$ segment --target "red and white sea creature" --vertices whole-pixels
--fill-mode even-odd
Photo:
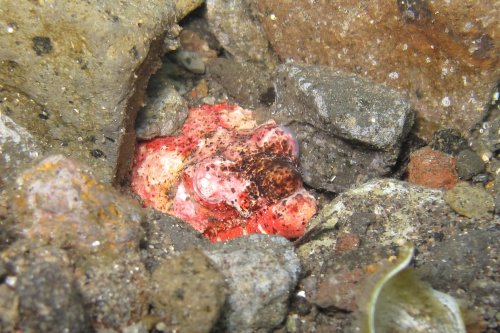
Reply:
[[[206,105],[190,109],[188,117],[178,135],[163,137],[140,143],[137,147],[132,175],[131,188],[142,198],[145,205],[178,217],[190,224],[212,241],[228,240],[239,236],[254,233],[277,234],[290,238],[299,237],[304,233],[307,223],[317,210],[315,198],[303,188],[297,165],[298,145],[291,132],[271,120],[257,127],[252,112],[237,105],[224,104]]]

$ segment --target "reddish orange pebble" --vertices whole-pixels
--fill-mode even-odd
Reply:
[[[410,161],[408,165],[408,181],[415,184],[427,186],[433,188],[438,188],[449,189],[455,186],[458,181],[458,176],[455,168],[456,162],[455,158],[442,152],[434,150],[429,147],[425,147],[416,151],[410,155]]]

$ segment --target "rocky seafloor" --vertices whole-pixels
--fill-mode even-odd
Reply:
[[[489,2],[376,1],[352,3],[340,1],[158,1],[1,1],[0,10],[0,332],[460,332],[498,332],[500,325],[498,242],[500,234],[500,190],[499,26],[500,6]],[[235,103],[253,112],[257,126],[273,119],[298,145],[299,156],[291,155],[305,189],[316,198],[317,211],[299,238],[287,239],[279,235],[255,234],[213,243],[183,220],[149,207],[130,187],[137,145],[157,137],[179,136],[192,107]],[[459,310],[450,315],[450,297]]]

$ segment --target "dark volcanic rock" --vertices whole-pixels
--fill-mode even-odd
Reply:
[[[458,155],[456,159],[456,166],[458,175],[461,179],[466,180],[470,180],[474,176],[484,171],[485,167],[484,163],[478,155],[473,151],[469,149],[461,151]]]
[[[274,103],[274,91],[271,73],[268,69],[261,65],[253,63],[241,63],[231,59],[217,58],[208,62],[208,70],[210,77],[222,85],[229,95],[242,107],[253,108],[263,105],[270,105]]]
[[[391,172],[391,166],[395,164],[395,158],[383,152],[350,143],[336,137],[329,135],[325,132],[307,124],[293,123],[287,126],[294,132],[300,143],[300,162],[303,181],[307,184],[318,189],[323,189],[334,192],[342,192],[354,185],[363,183],[369,179],[387,175]]]
[[[274,59],[268,47],[268,42],[258,20],[253,11],[252,1],[216,0],[207,0],[207,19],[211,30],[223,47],[240,62],[250,61],[264,63],[270,65],[274,63]]]
[[[326,67],[289,64],[278,66],[278,75],[276,83],[277,103],[275,114],[279,120],[304,122],[324,131],[329,134],[346,140],[389,152],[396,155],[402,140],[408,133],[412,125],[412,117],[409,105],[403,97],[395,91],[356,76],[334,71]]]
[[[389,174],[396,161],[402,143],[413,123],[413,117],[408,103],[395,91],[358,77],[333,71],[325,67],[289,64],[279,66],[276,87],[277,98],[272,117],[290,126],[298,136],[301,146],[301,162],[305,182],[313,187],[337,192],[345,190],[351,185],[361,183],[368,179]]]
[[[86,162],[96,171],[99,179],[121,182],[126,173],[132,156],[135,137],[133,129],[135,116],[143,100],[144,90],[150,75],[158,66],[159,57],[164,51],[163,46],[168,30],[175,30],[175,22],[199,5],[202,1],[150,1],[146,4],[140,1],[85,1],[81,2],[63,1],[56,6],[49,3],[24,0],[15,2],[7,1],[2,3],[2,24],[4,31],[0,36],[0,83],[12,87],[14,91],[27,95],[45,109],[41,117],[50,117],[54,123],[45,138],[53,149]],[[42,140],[46,134],[34,131],[33,136]]]
[[[495,264],[498,248],[497,242],[500,232],[496,230],[474,230],[454,237],[437,244],[431,250],[432,256],[429,260],[417,265],[416,272],[432,284],[435,288],[447,291],[459,289],[467,290],[475,279],[486,278],[494,276],[496,267],[499,268]]]
[[[84,304],[92,319],[92,323],[95,328],[107,328],[119,331],[131,324],[137,323],[147,314],[149,303],[149,274],[142,263],[138,254],[134,253],[129,253],[120,257],[111,258],[105,255],[98,255],[90,256],[83,261],[79,261],[75,274],[77,283],[82,295]]]
[[[345,233],[352,233],[359,236],[361,247],[378,245],[388,246],[404,239],[413,241],[418,245],[423,241],[428,233],[440,233],[450,234],[452,229],[456,233],[456,225],[463,220],[444,202],[442,191],[414,185],[404,182],[391,179],[374,180],[349,190],[341,194],[324,207],[310,223],[308,228],[312,233],[312,240],[300,246],[298,252],[305,270],[314,271],[330,258],[336,257],[339,251],[335,249],[339,238]]]

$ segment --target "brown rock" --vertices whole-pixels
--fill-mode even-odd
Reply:
[[[144,98],[144,90],[150,75],[158,66],[165,39],[171,30],[176,31],[176,21],[201,4],[201,0],[148,1],[146,5],[143,1],[59,1],[55,6],[52,2],[23,0],[19,1],[3,1],[1,6],[0,63],[0,83],[28,96],[45,109],[45,115],[55,123],[45,138],[43,133],[36,133],[37,137],[46,139],[52,147],[65,154],[84,161],[96,170],[97,178],[120,183],[126,175],[133,152],[135,137],[133,129],[136,114]]]
[[[282,60],[289,58],[307,63],[318,63],[366,76],[380,83],[384,83],[406,93],[417,112],[418,133],[427,140],[438,127],[452,127],[464,132],[480,119],[484,108],[488,104],[500,72],[498,64],[500,26],[498,22],[500,11],[498,4],[478,0],[464,1],[385,1],[381,0],[354,2],[344,0],[328,1],[311,1],[307,0],[287,1],[257,0],[256,6],[259,18],[274,50]]]
[[[219,318],[223,306],[226,299],[226,288],[223,275],[215,268],[209,259],[198,250],[191,249],[176,257],[163,261],[154,271],[152,277],[155,290],[152,296],[152,301],[154,314],[160,318],[162,325],[174,331],[187,332],[211,332],[213,327]]]
[[[347,251],[355,249],[359,247],[360,243],[360,238],[358,235],[351,233],[341,233],[337,239],[336,248],[337,251]]]
[[[18,228],[22,235],[33,242],[44,244],[51,244],[60,248],[74,251],[75,256],[84,256],[89,253],[108,253],[112,256],[121,255],[128,250],[136,251],[142,234],[142,229],[140,225],[143,219],[143,213],[137,202],[122,195],[110,185],[98,182],[86,168],[72,160],[57,155],[46,158],[33,168],[26,171],[18,178],[19,189],[16,193],[13,202],[13,211],[18,223]]]
[[[425,147],[415,152],[410,155],[410,161],[408,165],[408,181],[415,184],[427,186],[433,188],[438,188],[451,189],[458,181],[458,176],[455,169],[456,162],[455,158],[439,151],[434,150],[428,147]]]
[[[355,294],[356,286],[363,276],[364,274],[363,269],[357,268],[350,271],[346,269],[335,274],[328,275],[321,279],[318,283],[316,294],[314,296],[312,302],[317,305],[323,308],[335,307],[341,309],[352,311],[356,310]]]

